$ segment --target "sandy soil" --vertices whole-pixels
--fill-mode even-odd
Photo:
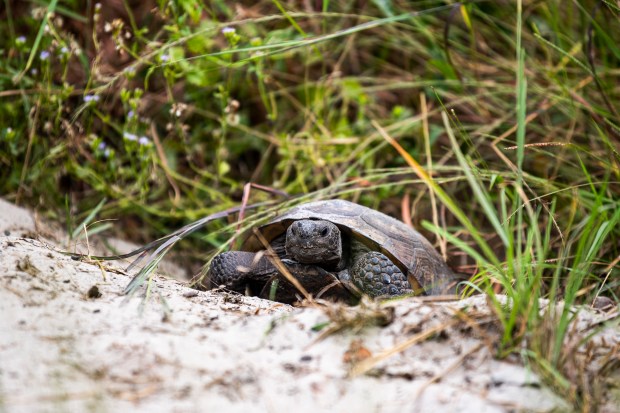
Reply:
[[[0,412],[210,412],[284,412],[293,409],[297,412],[452,412],[569,411],[563,398],[543,386],[538,376],[515,359],[495,360],[488,346],[495,329],[483,296],[456,302],[429,302],[411,297],[382,306],[371,304],[366,308],[295,308],[270,301],[218,292],[198,292],[164,276],[157,276],[145,301],[145,294],[129,298],[120,294],[132,276],[124,273],[121,264],[76,261],[56,251],[63,244],[36,226],[31,214],[0,199]],[[616,315],[618,311],[610,313],[583,312],[579,319],[581,330]],[[594,340],[611,347],[620,345],[619,330],[605,329]],[[602,410],[612,412],[617,405],[611,392]],[[456,313],[467,314],[475,323],[462,321],[455,317]],[[359,328],[344,328],[327,335],[352,321]],[[168,275],[178,275],[168,266]]]

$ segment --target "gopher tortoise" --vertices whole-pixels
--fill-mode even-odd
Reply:
[[[454,292],[456,277],[432,246],[422,235],[402,222],[372,209],[345,200],[327,200],[302,204],[273,219],[258,229],[287,270],[315,297],[349,301],[363,294],[373,297],[395,296],[408,294],[427,295],[449,294]],[[280,274],[260,240],[254,233],[244,242],[240,251],[224,252],[214,257],[208,271],[211,287],[222,286],[241,293],[249,293],[283,302],[292,302],[300,297],[298,290]]]

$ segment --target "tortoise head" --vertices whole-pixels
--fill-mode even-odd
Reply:
[[[340,230],[336,225],[328,221],[303,219],[295,221],[287,228],[285,246],[287,254],[300,263],[326,265],[330,266],[338,264],[342,257],[342,242]]]

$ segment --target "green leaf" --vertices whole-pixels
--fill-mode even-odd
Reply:
[[[74,230],[71,235],[71,239],[76,239],[80,232],[84,230],[90,223],[105,204],[108,200],[105,198],[103,198],[96,207],[91,210],[89,214]]]

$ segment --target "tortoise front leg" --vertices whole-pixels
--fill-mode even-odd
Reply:
[[[235,251],[220,253],[212,259],[209,269],[208,274],[210,281],[211,288],[223,286],[226,288],[243,294],[248,284],[262,281],[265,282],[276,270],[266,256],[261,254],[260,256],[253,252]]]
[[[357,256],[350,271],[350,277],[354,284],[364,293],[372,297],[387,296],[395,296],[409,294],[413,292],[405,274],[386,256],[380,252],[372,251]]]

